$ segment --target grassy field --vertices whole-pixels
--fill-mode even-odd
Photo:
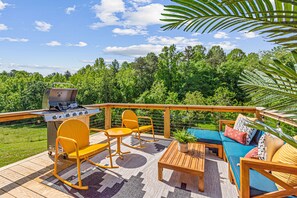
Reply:
[[[31,156],[47,150],[47,135],[45,126],[29,125],[18,125],[12,126],[0,126],[0,167],[7,165],[20,160]]]

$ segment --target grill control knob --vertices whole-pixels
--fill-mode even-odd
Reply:
[[[67,112],[66,117],[70,117],[70,114],[68,113]]]
[[[56,119],[57,119],[57,116],[55,115],[51,118]]]
[[[83,112],[86,114],[88,114],[88,111]]]
[[[83,115],[83,112],[79,112],[79,115]]]
[[[77,116],[77,112],[76,114],[75,112],[71,115],[76,116]]]

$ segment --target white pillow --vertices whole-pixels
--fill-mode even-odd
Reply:
[[[260,160],[266,160],[267,152],[266,154],[265,140],[266,134],[264,133],[260,138],[258,144],[258,155]]]

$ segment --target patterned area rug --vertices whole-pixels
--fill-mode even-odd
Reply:
[[[157,142],[151,143],[145,143],[145,148],[141,149],[134,149],[121,145],[122,151],[131,151],[131,153],[124,155],[123,161],[117,156],[113,157],[113,162],[121,167],[120,168],[110,169],[103,169],[93,166],[86,162],[82,164],[81,168],[82,172],[83,185],[88,185],[89,189],[86,191],[73,189],[59,181],[53,176],[42,182],[45,184],[68,194],[74,197],[92,197],[109,198],[107,197],[124,198],[161,197],[175,198],[179,197],[183,198],[192,197],[237,197],[237,193],[235,187],[228,182],[227,173],[227,164],[212,154],[207,154],[205,164],[205,192],[198,192],[198,178],[192,175],[164,169],[163,174],[163,182],[157,180],[157,162],[170,143],[168,140],[158,140]],[[75,184],[77,181],[77,176],[76,165],[72,165],[58,174]],[[92,160],[104,164],[108,164],[110,159],[104,159],[107,155],[107,150],[95,156]],[[126,137],[123,141],[130,144],[135,144],[135,139],[132,137]],[[112,147],[113,151],[116,149],[115,143]]]

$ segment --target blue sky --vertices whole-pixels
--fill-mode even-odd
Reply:
[[[164,32],[160,28],[162,24],[159,19],[164,5],[172,3],[168,0],[97,0],[93,1],[77,0],[0,0],[0,71],[9,71],[13,69],[24,70],[31,72],[39,72],[44,75],[54,72],[59,72],[63,73],[67,70],[73,73],[87,64],[92,64],[96,58],[103,57],[108,64],[114,59],[121,61],[132,61],[139,56],[144,56],[149,52],[159,53],[163,46],[175,44],[180,51],[187,45],[202,44],[209,49],[212,45],[220,45],[227,52],[238,47],[248,53],[271,49],[275,46],[256,33],[242,33],[216,32],[209,34],[204,34],[185,32],[178,30]]]

